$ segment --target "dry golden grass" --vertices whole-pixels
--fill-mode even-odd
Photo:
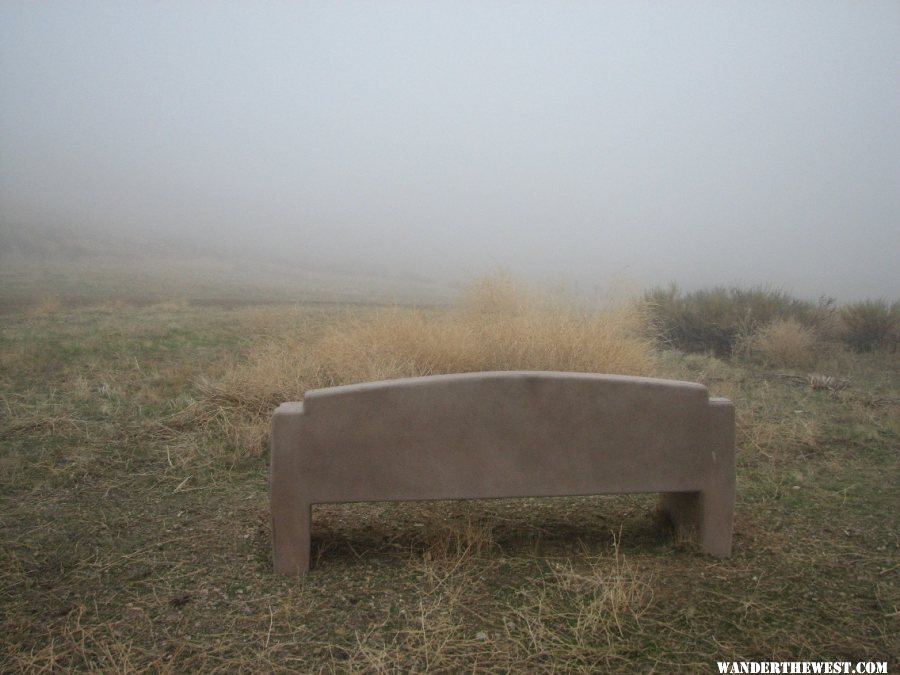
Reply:
[[[271,338],[266,344],[254,347],[246,362],[237,364],[220,379],[199,381],[200,401],[172,422],[173,426],[194,427],[216,423],[245,453],[256,454],[264,450],[270,411],[282,401],[300,400],[309,389],[403,377],[499,370],[540,370],[647,375],[655,371],[657,357],[636,309],[628,306],[592,311],[537,295],[504,276],[478,280],[467,290],[460,306],[441,310],[395,307],[344,318],[333,323],[320,335],[313,337],[301,328]],[[266,322],[266,316],[254,316],[254,320]]]
[[[817,336],[813,330],[804,326],[793,318],[774,320],[754,335],[750,343],[751,352],[759,356],[766,364],[774,367],[804,370],[812,368],[816,362]]]
[[[85,421],[77,417],[68,401],[58,396],[50,395],[47,400],[36,402],[28,401],[21,396],[0,394],[0,428],[5,436],[26,435],[33,437],[44,437],[64,433],[76,433],[83,432],[87,425]]]
[[[807,453],[816,451],[821,434],[821,420],[804,409],[792,409],[790,402],[778,394],[778,387],[762,382],[752,386],[735,387],[731,386],[723,387],[725,397],[729,396],[736,406],[736,425],[738,449],[752,456],[772,460],[784,461],[788,453]]]
[[[564,662],[574,663],[592,654],[597,662],[609,667],[611,663],[608,658],[615,655],[617,643],[626,636],[626,631],[637,627],[641,617],[652,601],[651,577],[637,571],[621,556],[616,541],[613,557],[587,555],[576,565],[570,560],[554,564],[550,575],[544,579],[540,592],[513,613],[526,627],[530,641],[526,651],[533,653],[550,653]]]
[[[463,669],[473,672],[607,672],[623,667],[623,654],[633,634],[641,631],[640,618],[653,605],[652,575],[636,570],[620,553],[616,541],[612,554],[590,555],[586,550],[583,559],[551,562],[547,571],[532,580],[529,592],[519,591],[504,603],[489,597],[476,601],[480,583],[471,568],[455,563],[449,572],[426,561],[421,589],[405,627],[398,631],[383,623],[371,625],[365,632],[356,632],[353,645],[342,650],[343,666],[350,672],[454,672]]]

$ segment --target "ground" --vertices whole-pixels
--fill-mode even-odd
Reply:
[[[896,354],[834,353],[818,365],[831,381],[703,356],[663,353],[658,375],[700,381],[736,402],[738,422],[738,482],[734,556],[726,561],[705,557],[654,516],[654,496],[315,507],[313,529],[315,570],[303,580],[272,575],[266,453],[247,453],[224,422],[197,428],[172,423],[201,396],[203,381],[218,378],[267,340],[282,314],[314,331],[347,310],[327,305],[263,309],[239,303],[200,306],[183,301],[136,305],[68,306],[57,301],[9,308],[0,321],[0,670],[201,671],[580,671],[715,672],[715,660],[878,660],[900,669],[899,476],[900,360]]]

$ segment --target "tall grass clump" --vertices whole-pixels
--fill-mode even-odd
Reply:
[[[750,351],[769,366],[781,368],[790,368],[803,370],[812,368],[815,364],[816,356],[817,337],[815,332],[792,318],[777,319],[760,330],[750,339]]]
[[[900,300],[890,304],[885,300],[868,300],[843,306],[840,316],[841,321],[840,334],[842,339],[851,349],[861,352],[869,352],[880,349],[890,349],[895,351],[900,343]]]
[[[285,400],[300,400],[308,389],[404,377],[497,370],[542,370],[647,375],[655,371],[655,352],[637,308],[625,306],[596,311],[539,296],[504,276],[475,281],[466,291],[459,306],[438,310],[395,307],[339,320],[314,338],[287,332],[253,348],[244,362],[235,364],[220,380],[200,382],[201,398],[188,413],[191,419],[216,422],[241,445],[251,439],[256,451],[262,451],[271,409]],[[248,424],[258,431],[250,433]]]
[[[818,304],[795,298],[782,291],[758,287],[748,289],[716,287],[683,294],[675,285],[665,288],[656,287],[645,293],[642,304],[657,338],[664,345],[688,352],[712,353],[720,357],[730,356],[742,347],[751,336],[767,325],[779,320],[791,319],[806,328],[827,331],[835,310],[833,298],[821,298]]]

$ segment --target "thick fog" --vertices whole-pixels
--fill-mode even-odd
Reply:
[[[4,222],[137,232],[220,245],[339,268],[389,269],[450,281],[502,267],[525,279],[590,287],[623,282],[638,287],[675,280],[687,288],[713,284],[770,284],[808,297],[827,293],[843,299],[897,295],[900,279],[900,2],[408,2],[163,3],[5,2],[0,7],[0,205]]]

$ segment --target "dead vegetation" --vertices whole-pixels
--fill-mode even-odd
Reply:
[[[752,337],[750,346],[751,352],[760,357],[767,365],[777,368],[792,368],[800,370],[808,370],[815,366],[819,341],[813,329],[804,326],[794,318],[775,320],[763,328]]]
[[[639,319],[627,309],[596,312],[554,301],[534,301],[503,279],[481,285],[457,308],[201,307],[188,303],[61,308],[51,314],[0,316],[0,672],[11,672],[703,672],[717,660],[888,660],[890,671],[900,667],[897,490],[900,363],[894,353],[821,353],[814,373],[774,368],[758,361],[654,351],[641,338]],[[264,445],[271,406],[308,388],[356,379],[504,367],[628,371],[699,381],[736,402],[738,418],[738,494],[734,558],[721,562],[700,555],[653,517],[654,495],[452,503],[322,505],[314,508],[313,555],[319,567],[302,581],[272,575]]]

